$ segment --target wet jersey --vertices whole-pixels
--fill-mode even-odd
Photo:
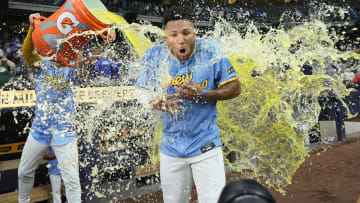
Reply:
[[[51,138],[54,138],[55,144],[58,145],[66,144],[72,141],[76,137],[74,110],[74,91],[71,84],[76,75],[76,68],[72,68],[66,67],[62,68],[58,68],[52,65],[51,62],[44,60],[41,66],[34,70],[34,75],[36,83],[35,90],[36,96],[35,117],[31,129],[31,135],[38,141],[44,144],[50,145]]]
[[[186,80],[201,84],[204,89],[211,90],[216,89],[227,83],[237,79],[237,74],[228,58],[223,56],[220,52],[218,43],[205,39],[197,39],[195,48],[193,53],[186,61],[182,62],[175,58],[168,50],[164,42],[159,45],[148,50],[142,60],[142,64],[144,69],[135,86],[138,88],[156,92],[161,91],[165,94],[175,94],[174,86],[179,83],[185,84]],[[161,149],[162,153],[170,156],[181,157],[192,157],[200,154],[208,149],[221,146],[221,142],[217,122],[217,118],[216,101],[202,102],[191,101],[183,99],[183,105],[184,109],[178,114],[172,114],[165,112],[161,114],[163,135]]]

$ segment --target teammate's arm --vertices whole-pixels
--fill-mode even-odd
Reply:
[[[34,69],[39,66],[39,62],[43,61],[42,60],[40,56],[34,49],[34,45],[32,41],[32,34],[34,27],[34,19],[40,19],[40,14],[38,13],[34,13],[36,14],[31,14],[29,17],[30,27],[27,35],[24,41],[22,52],[24,59],[26,63],[29,67]]]

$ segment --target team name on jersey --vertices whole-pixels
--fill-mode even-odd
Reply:
[[[51,74],[46,74],[44,77],[43,83],[44,81],[44,83],[48,83],[50,82],[52,86],[54,87],[50,90],[54,92],[54,91],[63,89],[68,87],[70,83],[70,80],[68,80],[62,83],[58,83],[62,80],[63,80],[63,76],[54,76]]]
[[[171,78],[169,82],[167,84],[167,88],[170,85],[176,86],[178,84],[184,84],[185,86],[187,80],[188,81],[192,81],[193,77],[193,72],[185,74],[175,77],[177,78]],[[205,80],[200,83],[203,88],[206,88],[208,84],[208,80]]]

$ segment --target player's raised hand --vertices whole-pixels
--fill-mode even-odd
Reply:
[[[198,83],[190,82],[190,81],[185,84],[178,83],[177,86],[174,87],[176,92],[176,96],[180,98],[183,98],[192,101],[200,101],[203,96],[204,90],[204,88]]]
[[[174,95],[165,95],[155,100],[150,102],[153,108],[159,110],[171,113],[172,114],[176,114],[180,112],[183,108],[183,107],[179,105],[184,102],[180,99],[173,99],[177,96],[173,94]]]

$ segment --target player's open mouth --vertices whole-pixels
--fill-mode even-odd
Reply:
[[[181,48],[177,49],[175,53],[176,53],[176,58],[177,56],[180,60],[184,60],[188,57],[189,53],[189,50],[185,48]]]

